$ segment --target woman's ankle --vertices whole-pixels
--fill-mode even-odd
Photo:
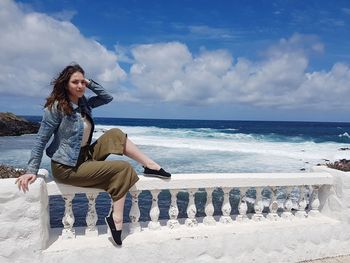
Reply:
[[[123,219],[113,213],[113,220],[117,231],[118,230],[122,230],[123,224]]]
[[[150,162],[152,163],[148,163],[144,165],[146,167],[153,170],[157,170],[157,171],[161,169],[161,166],[154,162]]]

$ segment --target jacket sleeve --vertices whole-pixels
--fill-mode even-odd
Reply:
[[[62,114],[57,108],[57,104],[54,104],[51,109],[45,108],[44,113],[39,130],[36,136],[34,146],[32,149],[30,158],[28,162],[27,169],[26,168],[27,173],[37,174],[39,168],[42,160],[43,152],[48,142],[52,135],[61,123],[62,118]]]
[[[90,82],[88,86],[86,87],[88,88],[96,94],[97,96],[90,97],[88,100],[88,106],[92,108],[96,108],[97,107],[108,103],[112,101],[114,99],[113,98],[101,85],[90,79]]]

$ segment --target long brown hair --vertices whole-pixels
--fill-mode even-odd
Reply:
[[[49,97],[47,97],[46,102],[44,107],[49,107],[47,108],[51,109],[55,101],[58,101],[58,106],[60,110],[64,113],[68,115],[72,114],[73,110],[71,106],[68,94],[67,88],[70,78],[74,73],[79,72],[85,75],[84,71],[80,65],[75,63],[65,67],[59,74],[51,83],[52,86],[53,84],[53,89]]]

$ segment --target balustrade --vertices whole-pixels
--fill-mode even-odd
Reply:
[[[207,200],[205,206],[205,212],[206,216],[204,217],[203,222],[204,224],[209,226],[213,226],[217,223],[216,222],[213,216],[214,212],[214,208],[212,200],[213,188],[210,188],[206,190],[207,196]]]
[[[301,186],[300,189],[300,193],[298,203],[298,210],[295,215],[296,217],[301,218],[306,218],[307,216],[307,214],[305,210],[307,206],[306,198],[305,187],[306,186]]]
[[[160,190],[168,190],[170,194],[170,206],[168,212],[169,217],[165,227],[169,229],[177,229],[181,225],[178,219],[179,211],[177,196],[179,192],[189,192],[189,201],[185,210],[187,214],[183,227],[197,227],[199,221],[196,216],[198,207],[196,203],[195,196],[198,188],[204,189],[206,193],[206,201],[204,210],[203,225],[212,226],[219,224],[229,225],[233,223],[252,222],[261,222],[267,219],[271,221],[304,219],[310,216],[318,216],[320,204],[318,197],[318,191],[321,185],[332,184],[331,178],[327,174],[317,173],[309,173],[310,179],[308,176],[302,177],[298,174],[282,174],[271,176],[255,174],[245,174],[246,178],[240,174],[191,175],[191,181],[184,175],[175,175],[173,179],[168,181],[151,178],[141,178],[144,182],[131,188],[131,207],[129,215],[130,221],[129,227],[131,233],[143,231],[140,222],[141,212],[139,206],[139,196],[142,191],[149,190],[153,199],[149,213],[151,219],[146,227],[155,231],[161,229],[160,218],[160,208],[158,204]],[[86,193],[88,201],[88,211],[86,217],[87,226],[85,232],[86,236],[96,236],[98,232],[96,227],[97,217],[95,205],[97,195],[102,190],[67,186],[52,182],[48,184],[49,195],[61,194],[65,203],[65,211],[62,220],[63,225],[62,238],[75,238],[74,221],[74,216],[72,208],[72,203],[75,193]],[[223,202],[221,208],[221,215],[214,217],[214,201],[213,194],[215,189],[221,189],[223,193]],[[238,203],[236,207],[231,207],[230,194],[235,188],[239,189]],[[265,207],[262,194],[269,189],[270,197],[263,196],[269,199],[269,205],[264,214]],[[279,192],[282,186],[285,190],[284,199],[281,206],[281,199],[277,200]],[[248,201],[252,203],[254,210],[248,213]],[[297,195],[294,208],[292,193]],[[255,197],[246,198],[252,192],[256,192]],[[307,187],[309,191],[309,201],[306,195]],[[239,211],[235,216],[232,211]],[[226,185],[221,187],[216,185]]]
[[[85,233],[85,235],[90,236],[97,236],[98,234],[98,232],[96,227],[97,219],[97,215],[95,206],[96,200],[98,194],[94,193],[87,193],[88,203],[88,210],[86,218],[86,222],[87,226]]]
[[[175,190],[170,190],[171,196],[171,204],[169,210],[169,219],[167,223],[167,226],[172,229],[174,228],[178,228],[180,225],[178,219],[179,210],[177,204],[177,191]]]
[[[130,232],[132,233],[141,231],[141,227],[139,221],[140,215],[140,211],[138,203],[138,197],[140,193],[140,191],[133,191],[131,192],[132,200],[132,204],[129,215],[130,221],[131,222],[130,227]]]
[[[63,195],[63,197],[65,204],[65,210],[64,215],[62,219],[62,223],[64,227],[62,231],[62,238],[65,239],[74,238],[75,236],[75,231],[73,227],[74,222],[75,220],[72,207],[72,201],[74,197],[74,194],[65,194],[67,195]]]
[[[262,198],[262,193],[261,195],[262,189],[261,187],[257,187],[256,190],[256,196],[254,206],[255,213],[252,217],[253,220],[257,222],[266,220],[262,213],[264,208],[264,204]]]

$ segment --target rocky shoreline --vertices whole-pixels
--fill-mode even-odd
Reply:
[[[345,159],[341,159],[343,160],[336,161],[332,163],[326,163],[327,167],[343,171],[348,172],[346,171],[350,171],[350,160]]]
[[[11,178],[17,178],[23,174],[25,174],[25,170],[21,169],[17,169],[11,166],[6,165],[4,164],[0,164],[0,179]]]
[[[30,134],[37,133],[39,129],[40,125],[41,124],[37,123],[31,122],[23,118],[19,117],[12,113],[8,112],[0,112],[0,136],[17,136],[25,134]]]

